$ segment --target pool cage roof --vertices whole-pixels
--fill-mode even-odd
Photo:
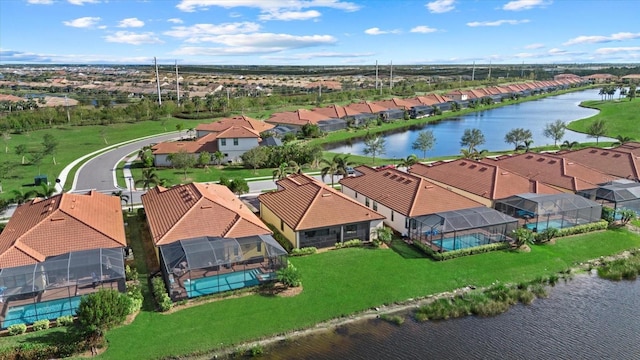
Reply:
[[[640,200],[640,183],[629,180],[618,180],[607,184],[603,185],[596,189],[596,199],[601,199],[612,202],[617,203],[635,200]]]
[[[503,204],[518,209],[527,211],[539,216],[544,215],[555,214],[583,209],[597,207],[601,207],[598,203],[577,195],[568,193],[554,194],[545,194],[525,193],[523,194],[515,195],[505,199],[497,201],[497,204]]]
[[[237,262],[241,262],[249,259],[243,252],[243,248],[251,248],[261,242],[269,258],[287,255],[286,250],[270,235],[258,235],[240,238],[233,238],[211,237],[207,236],[177,241],[160,247],[159,249],[168,273],[174,268],[180,268],[186,271],[205,268],[207,267],[225,265]]]
[[[444,233],[480,228],[517,222],[518,220],[494,209],[482,206],[480,207],[442,212],[417,217],[416,220],[426,226],[433,228],[437,228]]]
[[[96,279],[103,279],[103,275],[109,275],[109,281],[125,277],[125,272],[123,248],[99,248],[95,249],[72,252],[47,258],[45,261],[33,264],[1,269],[0,274],[0,286],[4,288],[4,294],[16,295],[32,293],[43,290],[53,289],[92,283]]]

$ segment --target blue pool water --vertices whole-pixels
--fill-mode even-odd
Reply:
[[[434,240],[433,244],[440,247],[444,250],[449,251],[478,246],[485,245],[491,242],[489,238],[480,233],[473,234],[468,234],[456,236],[455,238],[445,238],[441,240]]]
[[[541,221],[537,223],[530,223],[525,226],[529,229],[532,230],[535,228],[537,232],[543,231],[548,228],[553,228],[560,229],[574,226],[577,225],[569,221],[557,220],[550,220],[548,221]]]
[[[32,304],[19,306],[9,308],[5,319],[1,328],[6,328],[15,324],[31,324],[36,321],[45,319],[54,320],[61,316],[74,315],[77,308],[80,302],[80,296],[61,299]]]
[[[251,286],[257,286],[260,282],[257,276],[262,273],[257,269],[250,269],[252,270],[241,271],[196,279],[191,281],[185,281],[186,292],[189,298],[212,294],[227,291],[238,289]]]

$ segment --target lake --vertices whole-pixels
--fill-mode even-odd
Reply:
[[[513,128],[522,128],[531,130],[534,142],[532,146],[553,145],[553,140],[544,137],[543,132],[545,125],[556,120],[561,120],[567,123],[596,115],[598,111],[593,109],[583,108],[577,105],[586,100],[600,100],[599,89],[590,89],[501,107],[489,110],[475,112],[459,117],[450,118],[434,123],[426,124],[409,129],[398,130],[384,135],[386,139],[386,153],[378,157],[400,159],[412,154],[422,157],[422,153],[411,148],[420,131],[424,129],[432,130],[436,139],[435,147],[427,152],[427,157],[460,155],[460,139],[466,128],[479,128],[483,133],[486,140],[485,144],[478,147],[478,150],[486,149],[490,151],[513,150],[513,145],[504,142],[504,135]],[[349,144],[328,144],[325,149],[334,152],[364,155],[364,145],[361,140],[354,140]],[[583,142],[596,140],[583,134],[567,130],[563,139],[560,143],[565,140]]]
[[[266,353],[262,358],[271,360],[298,359],[316,360],[327,359],[582,359],[610,359],[623,360],[640,359],[640,281],[613,282],[601,279],[596,276],[582,274],[565,283],[561,282],[550,290],[550,296],[545,299],[537,299],[530,305],[516,305],[507,312],[498,316],[489,318],[470,317],[436,322],[416,322],[409,315],[403,325],[397,326],[379,319],[361,321],[307,337],[287,340],[271,348],[265,349]]]

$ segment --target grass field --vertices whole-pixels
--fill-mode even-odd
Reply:
[[[292,258],[291,262],[302,272],[304,290],[300,295],[288,298],[254,295],[204,304],[166,315],[143,310],[132,324],[110,331],[107,335],[109,349],[100,357],[106,359],[136,358],[141,359],[157,358],[205,352],[209,350],[236,345],[242,342],[309,327],[323,321],[352,314],[370,308],[450,290],[468,285],[484,286],[496,282],[519,282],[558,272],[586,260],[616,253],[623,250],[640,247],[640,237],[623,230],[617,230],[559,239],[555,245],[534,246],[530,253],[502,251],[460,258],[443,262],[434,262],[409,249],[398,246],[399,251],[384,249],[364,249],[354,248],[327,252],[311,256]]]
[[[568,126],[569,129],[579,132],[586,133],[589,126],[597,119],[603,119],[606,123],[606,135],[614,138],[620,135],[632,138],[636,140],[640,140],[640,99],[636,98],[631,101],[627,99],[603,101],[587,101],[580,104],[583,106],[600,110],[598,114],[589,118],[571,122]]]

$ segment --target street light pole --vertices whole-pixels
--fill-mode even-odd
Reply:
[[[128,178],[129,182],[130,198],[130,212],[133,212],[133,187],[132,180],[133,180],[132,176],[129,176]]]

